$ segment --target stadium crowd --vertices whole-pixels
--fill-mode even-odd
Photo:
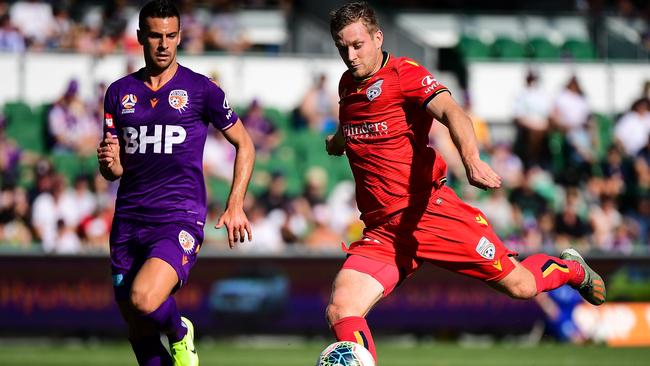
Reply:
[[[566,88],[549,97],[536,87],[540,76],[531,71],[520,94],[513,102],[513,123],[516,133],[513,141],[493,141],[487,123],[470,111],[470,102],[466,100],[467,112],[472,115],[483,156],[503,178],[503,188],[492,191],[481,191],[467,185],[463,169],[445,126],[436,123],[431,133],[431,142],[449,162],[449,184],[471,203],[481,209],[508,246],[523,253],[537,251],[557,252],[571,244],[585,251],[629,254],[635,251],[648,252],[650,222],[650,83],[646,83],[645,93],[615,120],[593,114],[576,78],[567,81]],[[21,123],[2,118],[0,141],[0,167],[2,178],[0,201],[0,244],[5,247],[32,247],[40,245],[45,252],[64,253],[106,251],[117,185],[104,181],[94,168],[94,151],[101,128],[103,84],[98,86],[96,97],[88,101],[80,100],[74,79],[60,98],[46,108],[46,154],[38,154],[20,146],[4,132],[8,123]],[[324,90],[322,80],[318,78],[293,113],[284,113],[255,102],[238,110],[259,151],[257,164],[246,206],[255,234],[253,243],[241,245],[241,251],[276,252],[301,247],[316,251],[338,250],[340,242],[358,239],[363,227],[353,198],[354,187],[349,175],[333,174],[334,164],[343,160],[327,156],[322,146],[323,137],[335,128],[336,117],[334,92]],[[210,202],[208,223],[216,222],[225,202],[235,151],[216,131],[206,142],[204,164]],[[224,231],[206,227],[206,247],[224,249],[226,240]],[[295,140],[305,139],[314,154],[323,156],[301,168],[298,163],[302,154]],[[61,157],[72,157],[87,162],[86,168],[56,169]],[[281,158],[287,151],[295,156],[288,160]]]
[[[573,77],[554,95],[547,95],[537,86],[542,76],[531,70],[522,84],[522,91],[512,103],[512,129],[516,131],[513,141],[492,139],[488,123],[472,113],[470,97],[462,98],[468,114],[472,116],[483,156],[503,179],[503,188],[492,191],[481,191],[468,186],[463,167],[444,126],[435,123],[430,140],[449,163],[449,183],[465,200],[481,209],[507,246],[522,253],[544,251],[556,253],[571,245],[584,252],[647,253],[650,238],[650,82],[645,82],[643,94],[625,111],[614,117],[594,114],[577,78]],[[30,248],[52,253],[106,252],[117,184],[106,182],[96,171],[95,149],[101,135],[102,102],[106,85],[97,85],[95,96],[89,100],[79,98],[77,81],[72,80],[59,99],[41,109],[45,131],[42,154],[17,144],[5,130],[21,121],[0,115],[0,248]],[[338,251],[342,241],[358,240],[363,228],[354,200],[354,187],[345,160],[326,156],[323,137],[337,129],[337,98],[333,90],[326,90],[325,76],[319,76],[294,111],[279,111],[256,100],[237,109],[255,144],[259,156],[245,207],[254,229],[254,242],[242,245],[238,250],[253,252],[279,252],[301,247],[314,251]],[[129,1],[115,0],[109,5],[71,11],[77,7],[53,5],[44,1],[0,1],[0,51],[61,50],[102,55],[120,50],[138,52],[140,48],[131,29],[137,25],[137,10]],[[213,7],[193,6],[193,0],[181,1],[184,38],[180,49],[188,55],[213,50],[240,52],[255,47],[240,36],[233,12],[234,1],[217,1]],[[225,231],[211,228],[222,211],[231,178],[234,152],[220,133],[213,133],[206,142],[204,165],[210,202],[205,241],[207,248],[226,249]],[[250,6],[289,9],[291,1],[259,1],[250,1]]]
[[[139,3],[135,1],[115,0],[103,2],[81,1],[55,1],[33,0],[10,1],[0,0],[0,51],[22,52],[26,50],[37,51],[69,51],[101,56],[118,51],[140,54],[141,50],[136,38],[138,19]],[[241,8],[252,9],[275,9],[286,13],[292,8],[292,0],[264,0],[236,1],[230,0],[208,1],[182,0],[180,6],[184,41],[179,50],[189,54],[198,54],[208,51],[222,51],[232,53],[239,53],[254,48],[261,51],[273,50],[273,48],[259,47],[248,38],[244,26],[236,15],[236,11]]]

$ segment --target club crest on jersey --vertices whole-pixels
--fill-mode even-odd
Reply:
[[[379,80],[373,84],[366,90],[366,94],[369,101],[373,101],[374,100],[381,95],[382,91],[381,87],[383,83],[383,79]]]
[[[188,95],[186,90],[176,89],[171,91],[168,97],[168,101],[170,106],[175,109],[179,111],[179,113],[183,112],[188,107],[189,101]]]
[[[134,113],[135,111],[135,106],[137,102],[138,98],[135,94],[127,94],[122,97],[121,102],[123,108],[121,113],[124,114]]]
[[[191,234],[184,230],[180,230],[178,237],[179,242],[185,253],[190,254],[192,253],[194,248],[195,242],[195,240]]]
[[[485,237],[481,237],[476,247],[476,252],[484,258],[489,260],[493,260],[495,255],[495,251],[496,251],[494,244],[491,242]]]

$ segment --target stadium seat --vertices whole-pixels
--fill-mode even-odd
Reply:
[[[490,50],[489,46],[485,44],[476,38],[464,35],[461,38],[458,45],[459,52],[466,58],[471,59],[482,59],[490,57]]]
[[[510,38],[504,37],[498,37],[495,41],[491,46],[490,52],[493,57],[502,58],[516,59],[523,58],[526,56],[525,48],[523,44]]]
[[[6,132],[8,137],[14,139],[21,148],[32,152],[41,153],[45,151],[44,135],[45,124],[44,107],[38,107],[33,110],[26,104],[22,102],[12,102],[5,104],[4,113],[7,119]]]
[[[598,141],[597,152],[600,159],[604,158],[607,152],[607,150],[613,142],[613,131],[614,123],[612,119],[606,115],[598,113],[594,115],[594,119],[596,123],[598,137]]]
[[[73,182],[76,177],[83,174],[88,174],[85,170],[83,158],[79,156],[74,154],[64,153],[56,153],[51,155],[52,162],[56,171],[60,173],[65,176],[68,180],[68,182]]]
[[[557,47],[546,38],[534,38],[527,41],[527,52],[530,57],[536,59],[546,59],[550,60],[559,58],[561,53],[560,49]]]
[[[270,107],[265,107],[263,112],[265,117],[278,129],[282,131],[286,130],[290,124],[290,120],[288,114],[278,109]]]
[[[579,60],[591,60],[595,58],[596,54],[594,46],[590,40],[568,39],[564,44],[562,48],[565,54],[569,55],[573,58]]]

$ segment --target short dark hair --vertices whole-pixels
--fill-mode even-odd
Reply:
[[[177,8],[171,1],[167,0],[152,0],[145,4],[140,11],[139,16],[139,29],[142,30],[146,25],[146,18],[177,18],[179,23],[179,29],[180,27],[180,14]]]
[[[364,2],[354,2],[346,4],[330,12],[330,31],[333,38],[335,38],[337,33],[347,26],[360,20],[361,20],[371,35],[379,29],[379,24],[374,11],[367,2],[363,1]]]

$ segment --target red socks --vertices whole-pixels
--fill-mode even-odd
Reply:
[[[566,284],[573,286],[579,286],[583,280],[585,275],[584,270],[578,262],[570,260],[563,260],[559,258],[543,254],[536,254],[528,257],[520,263],[534,275],[538,293],[552,290]]]
[[[363,317],[351,316],[340,319],[333,324],[332,325],[332,329],[336,337],[337,341],[351,341],[360,344],[369,350],[375,360],[377,359],[376,355],[376,351],[373,339],[366,321]]]

